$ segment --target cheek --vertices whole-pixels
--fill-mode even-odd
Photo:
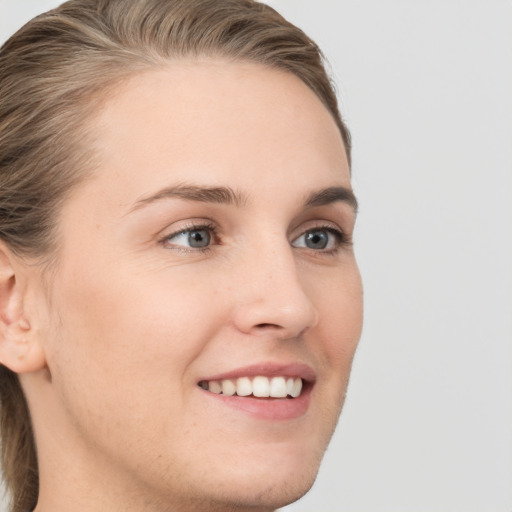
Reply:
[[[351,363],[361,335],[363,315],[363,296],[361,278],[355,263],[350,272],[345,272],[341,278],[330,281],[323,292],[316,294],[320,320],[323,335],[325,355],[325,363],[333,365],[344,370],[343,374],[348,378]]]
[[[131,444],[139,440],[149,457],[158,457],[158,450],[162,443],[154,440],[181,438],[183,429],[187,427],[186,415],[193,404],[190,396],[191,370],[194,362],[218,329],[220,314],[215,308],[216,302],[204,293],[205,282],[191,282],[187,279],[175,279],[169,284],[159,275],[131,272],[131,279],[125,279],[126,272],[115,272],[102,280],[89,278],[84,274],[71,281],[64,273],[55,292],[53,330],[48,363],[52,376],[55,392],[66,420],[89,446],[101,445],[103,450],[118,454],[136,452],[141,448]]]
[[[203,292],[208,283],[186,279],[165,280],[165,273],[138,272],[133,269],[120,269],[119,265],[101,278],[101,273],[75,275],[63,273],[56,290],[54,309],[59,317],[52,323],[55,327],[49,362],[50,370],[58,373],[57,380],[62,379],[61,387],[87,382],[87,389],[78,390],[88,400],[100,400],[108,407],[127,401],[143,401],[160,393],[169,399],[169,389],[178,389],[187,378],[188,369],[218,328],[220,315],[215,309],[216,302]],[[96,409],[99,403],[92,403],[91,407]]]
[[[64,284],[59,290],[56,308],[60,313],[60,328],[65,335],[78,344],[82,343],[92,350],[92,346],[106,357],[110,351],[128,355],[135,354],[139,357],[150,356],[152,350],[175,350],[181,352],[193,351],[195,337],[201,339],[201,333],[209,328],[207,316],[215,302],[204,293],[205,283],[178,278],[174,275],[167,280],[164,272],[136,272],[117,268],[114,272],[110,271],[105,279],[98,275],[83,275],[60,279]],[[184,334],[188,337],[190,343],[183,343]]]

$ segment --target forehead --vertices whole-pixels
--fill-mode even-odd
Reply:
[[[60,212],[59,221],[64,239],[69,239],[69,233],[84,232],[99,226],[118,226],[141,199],[153,196],[163,189],[183,185],[199,185],[203,187],[228,187],[249,199],[254,212],[274,212],[278,215],[294,210],[315,192],[333,187],[350,188],[350,173],[342,139],[334,119],[314,93],[302,82],[292,74],[250,63],[205,60],[170,63],[167,68],[146,72],[134,77],[113,91],[90,121],[89,130],[93,131],[95,140],[90,152],[98,165],[89,178],[72,190]]]
[[[146,179],[158,175],[158,169],[174,170],[178,179],[183,172],[190,179],[196,171],[204,172],[210,169],[213,180],[214,171],[223,170],[222,179],[243,174],[249,180],[254,179],[253,170],[261,180],[265,167],[274,173],[288,168],[293,169],[296,176],[306,175],[308,169],[321,167],[329,169],[338,174],[348,172],[344,147],[337,126],[331,115],[312,91],[293,74],[251,63],[204,60],[171,63],[168,67],[136,76],[113,95],[95,120],[100,154],[104,167],[125,170],[134,168],[145,169]]]

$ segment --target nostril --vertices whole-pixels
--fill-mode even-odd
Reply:
[[[281,328],[281,326],[275,324],[269,323],[260,323],[262,324],[257,324],[256,327],[261,329],[270,328]]]

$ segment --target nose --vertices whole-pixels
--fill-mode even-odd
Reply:
[[[240,279],[237,284],[239,292],[234,314],[234,323],[241,332],[252,335],[269,336],[280,339],[289,339],[298,337],[308,329],[312,328],[318,323],[318,312],[312,300],[302,284],[293,253],[293,248],[286,244],[282,246],[278,251],[275,247],[270,250],[260,249],[247,258],[245,264],[240,266]]]

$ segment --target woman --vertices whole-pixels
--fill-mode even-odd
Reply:
[[[73,0],[25,25],[0,51],[0,362],[3,468],[14,511],[122,510],[127,511],[270,511],[300,498],[311,486],[341,409],[362,320],[362,285],[351,245],[357,204],[350,185],[350,143],[317,45],[266,5],[247,0]]]

